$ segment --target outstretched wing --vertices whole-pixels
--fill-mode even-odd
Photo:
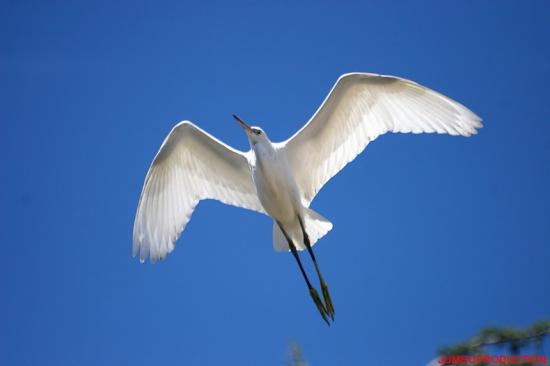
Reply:
[[[140,252],[140,260],[144,261],[149,255],[153,262],[165,256],[174,249],[175,242],[189,220],[198,201],[202,199],[215,199],[228,204],[257,211],[264,212],[257,196],[256,189],[252,179],[245,154],[226,145],[188,121],[183,121],[176,125],[164,141],[147,174],[135,217],[133,236],[133,256]]]
[[[475,134],[477,129],[482,127],[481,119],[471,111],[459,103],[414,82],[396,77],[362,73],[344,74],[340,77],[323,103],[306,125],[284,143],[290,165],[298,185],[302,191],[304,204],[308,205],[325,183],[364,150],[368,143],[386,132],[439,133],[467,136]]]

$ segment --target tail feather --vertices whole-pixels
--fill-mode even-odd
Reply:
[[[331,230],[333,226],[331,222],[313,210],[303,207],[303,213],[304,225],[312,246],[321,238]],[[303,237],[298,220],[297,219],[290,225],[285,226],[285,230],[296,246],[297,250],[304,250],[305,248],[303,241]],[[275,221],[273,224],[273,246],[275,251],[288,251],[289,247],[286,238]]]

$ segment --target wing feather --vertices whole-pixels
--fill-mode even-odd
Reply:
[[[133,236],[133,256],[139,253],[141,262],[149,257],[153,262],[164,257],[174,249],[175,242],[189,221],[195,206],[201,199],[215,199],[224,203],[264,213],[253,183],[245,153],[236,150],[223,143],[188,121],[183,121],[176,125],[164,141],[147,174],[135,217]]]
[[[292,170],[298,185],[302,191],[303,202],[307,207],[325,183],[364,150],[367,144],[386,132],[413,133],[444,133],[455,135],[469,136],[477,133],[477,129],[482,127],[481,119],[461,104],[437,92],[411,81],[397,77],[363,73],[354,73],[341,76],[312,118],[294,135],[283,143]]]

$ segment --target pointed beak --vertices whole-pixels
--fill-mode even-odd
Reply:
[[[235,119],[245,131],[245,132],[252,133],[252,130],[250,126],[240,118],[236,115],[234,113],[233,116]]]

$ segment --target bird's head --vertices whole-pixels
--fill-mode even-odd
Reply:
[[[254,126],[250,126],[235,114],[233,116],[237,122],[238,122],[245,132],[249,141],[252,149],[255,145],[260,144],[271,143],[266,133],[260,127]]]

